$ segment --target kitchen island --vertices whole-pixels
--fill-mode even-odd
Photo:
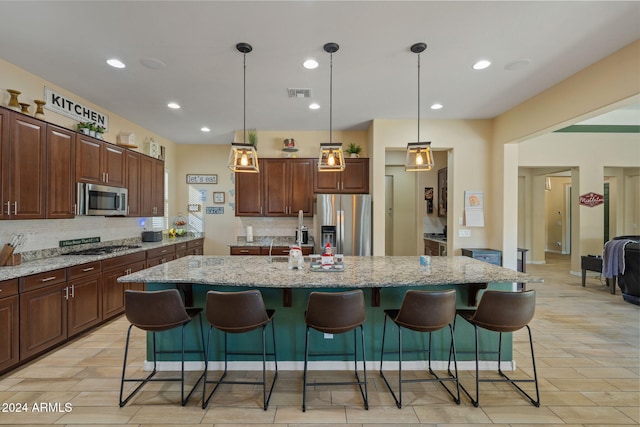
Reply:
[[[457,289],[457,307],[466,308],[475,306],[478,292],[485,288],[505,290],[514,290],[517,282],[542,282],[528,275],[466,257],[432,257],[430,266],[420,266],[419,257],[344,257],[344,271],[316,271],[309,268],[308,262],[303,270],[288,270],[287,257],[225,256],[189,256],[119,278],[119,282],[146,282],[148,291],[176,287],[186,292],[187,305],[204,306],[206,292],[211,289],[229,291],[259,288],[268,307],[276,309],[275,321],[277,330],[278,358],[286,369],[300,369],[303,360],[305,329],[303,316],[309,293],[313,291],[337,291],[349,289],[362,289],[368,301],[365,329],[368,360],[378,360],[385,309],[399,307],[405,292],[409,289]],[[326,337],[319,334],[312,337],[316,346],[323,345],[328,351],[341,350],[353,344],[350,334],[344,336]],[[472,344],[473,329],[464,322],[458,322],[456,330],[456,344],[463,350]],[[449,344],[446,333],[434,333],[435,359],[442,361],[447,360]],[[241,348],[255,342],[258,336],[233,336],[233,343]],[[212,361],[221,361],[220,345],[221,337],[217,335],[212,340]],[[169,334],[162,339],[163,346],[179,342],[178,334]],[[425,337],[406,334],[405,345],[421,342]],[[511,340],[507,339],[503,359],[511,359]],[[197,331],[194,327],[189,333],[192,346],[196,343]],[[246,364],[241,364],[242,369],[248,369]]]

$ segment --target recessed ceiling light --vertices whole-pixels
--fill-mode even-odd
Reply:
[[[313,69],[317,68],[319,64],[318,63],[315,59],[311,58],[306,60],[303,63],[304,68],[309,69]]]
[[[210,128],[205,126],[200,129],[203,132],[210,132]]]
[[[433,110],[438,110],[443,108],[443,105],[439,103],[436,103],[432,104],[430,108]]]
[[[106,61],[108,65],[109,65],[115,68],[125,68],[125,64],[121,61],[120,60],[115,58],[111,58]]]
[[[488,68],[491,64],[491,62],[487,60],[480,60],[473,65],[473,69],[478,70],[482,70]]]
[[[181,108],[180,105],[174,102],[171,102],[167,104],[168,107],[172,109],[177,109]]]
[[[524,68],[531,64],[531,60],[529,59],[522,59],[506,64],[504,68],[505,70],[514,71]]]
[[[320,108],[320,105],[316,103],[312,103],[309,105],[309,109],[316,110]]]
[[[158,59],[149,57],[146,57],[141,59],[141,64],[148,68],[156,70],[161,69],[166,67],[166,64]]]

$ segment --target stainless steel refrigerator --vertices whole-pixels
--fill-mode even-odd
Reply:
[[[349,256],[367,256],[372,254],[372,222],[371,195],[367,194],[317,194],[315,208],[315,231],[316,251],[321,252],[325,246],[327,241],[331,241],[333,245],[337,248],[337,252]]]

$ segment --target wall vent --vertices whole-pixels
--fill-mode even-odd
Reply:
[[[311,94],[311,89],[305,88],[289,88],[287,89],[288,93],[288,97],[291,98],[310,98]]]

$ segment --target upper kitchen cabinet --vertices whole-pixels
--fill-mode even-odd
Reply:
[[[305,216],[313,216],[313,175],[313,159],[265,159],[262,170],[263,176],[264,198],[265,216],[298,216],[298,212],[302,210]]]
[[[46,193],[46,200],[47,218],[57,219],[66,218],[74,218],[75,212],[75,133],[66,129],[53,125],[49,124],[46,129],[47,169],[48,185]]]
[[[125,149],[117,146],[88,136],[83,134],[76,134],[76,181],[81,182],[106,185],[118,187],[126,187],[126,170]]]
[[[351,194],[369,194],[369,158],[345,158],[345,170],[341,172],[319,172],[317,169],[317,160],[313,161],[314,180],[313,193],[324,194],[338,193]]]
[[[46,217],[45,202],[45,191],[47,182],[46,169],[46,123],[22,114],[1,110],[0,115],[0,159],[2,167],[1,185],[2,191],[2,211],[0,218],[5,219],[37,219]]]
[[[140,183],[139,192],[140,216],[164,216],[164,162],[154,158],[142,155],[140,157]]]
[[[141,155],[133,151],[128,150],[125,154],[126,182],[126,186],[128,190],[128,211],[126,215],[136,217],[141,216],[140,199],[141,190],[140,192],[141,160]]]
[[[259,163],[260,173],[235,173],[235,178],[236,216],[262,216],[262,175],[264,172],[264,159],[259,159]]]

